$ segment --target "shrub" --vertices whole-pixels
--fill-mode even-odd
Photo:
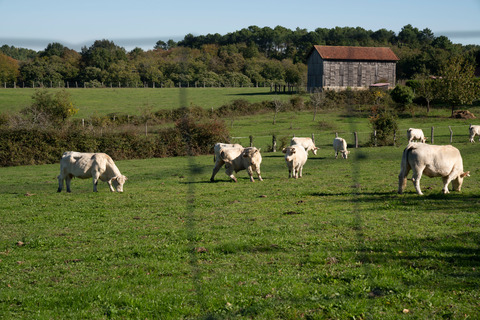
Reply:
[[[413,91],[411,87],[404,86],[400,85],[397,85],[391,92],[391,96],[394,102],[398,103],[402,108],[404,108],[408,105],[412,103],[415,96]]]
[[[397,119],[396,115],[384,108],[380,107],[373,107],[372,110],[372,114],[369,120],[372,128],[376,133],[377,144],[385,146],[393,144],[393,139],[394,133],[398,128]],[[374,141],[374,136],[372,133],[372,144]]]

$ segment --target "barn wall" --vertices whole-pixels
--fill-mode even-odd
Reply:
[[[312,91],[316,88],[323,88],[323,61],[318,53],[319,52],[313,52],[309,57],[307,63],[308,68],[307,79],[307,90]]]
[[[396,80],[396,62],[368,61],[345,61],[323,60],[316,51],[310,55],[308,62],[308,79],[307,86],[309,91],[313,91],[314,88],[331,89],[335,90],[342,89],[349,87],[353,89],[367,89],[370,85],[384,79],[394,87]]]

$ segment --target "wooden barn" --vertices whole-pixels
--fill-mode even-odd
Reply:
[[[396,63],[399,59],[390,48],[384,47],[360,47],[338,46],[323,46],[315,45],[307,56],[308,66],[308,73],[307,88],[310,93],[315,89],[343,90],[348,87],[356,90],[361,89],[367,89],[372,85],[380,82],[385,83],[385,86],[394,87],[396,80]]]

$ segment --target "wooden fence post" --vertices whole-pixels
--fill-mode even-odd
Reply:
[[[251,135],[249,136],[250,142],[250,147],[253,147],[253,136]]]
[[[358,148],[358,136],[357,132],[354,132],[354,138],[355,144],[355,148]]]
[[[450,136],[450,143],[453,143],[453,132],[451,128],[451,126],[449,126]]]
[[[434,128],[432,125],[431,130],[431,142],[433,145],[434,141]]]
[[[374,146],[377,147],[377,132],[378,131],[374,130]]]
[[[394,130],[393,137],[393,145],[396,146],[396,130]]]
[[[312,133],[311,136],[313,142],[315,145],[315,140],[314,133]]]
[[[276,152],[276,148],[277,144],[276,139],[276,135],[273,135],[272,138],[272,152]]]
[[[335,137],[338,137],[338,132],[335,132]]]

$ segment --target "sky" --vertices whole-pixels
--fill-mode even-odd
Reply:
[[[280,26],[293,30],[297,28],[313,31],[317,28],[358,27],[374,31],[384,28],[393,31],[397,34],[408,24],[421,30],[428,28],[437,36],[445,35],[454,43],[480,45],[480,0],[405,0],[401,1],[357,0],[288,0],[247,0],[239,1],[217,0],[135,0],[84,0],[80,1],[34,0],[13,1],[9,0],[0,0],[0,46],[5,45],[32,49],[36,51],[44,50],[49,43],[58,42],[69,48],[80,51],[82,47],[89,47],[97,40],[107,39],[129,51],[137,47],[147,50],[153,49],[157,41],[182,40],[186,34],[201,35],[218,33],[222,35],[253,26],[274,28]]]

